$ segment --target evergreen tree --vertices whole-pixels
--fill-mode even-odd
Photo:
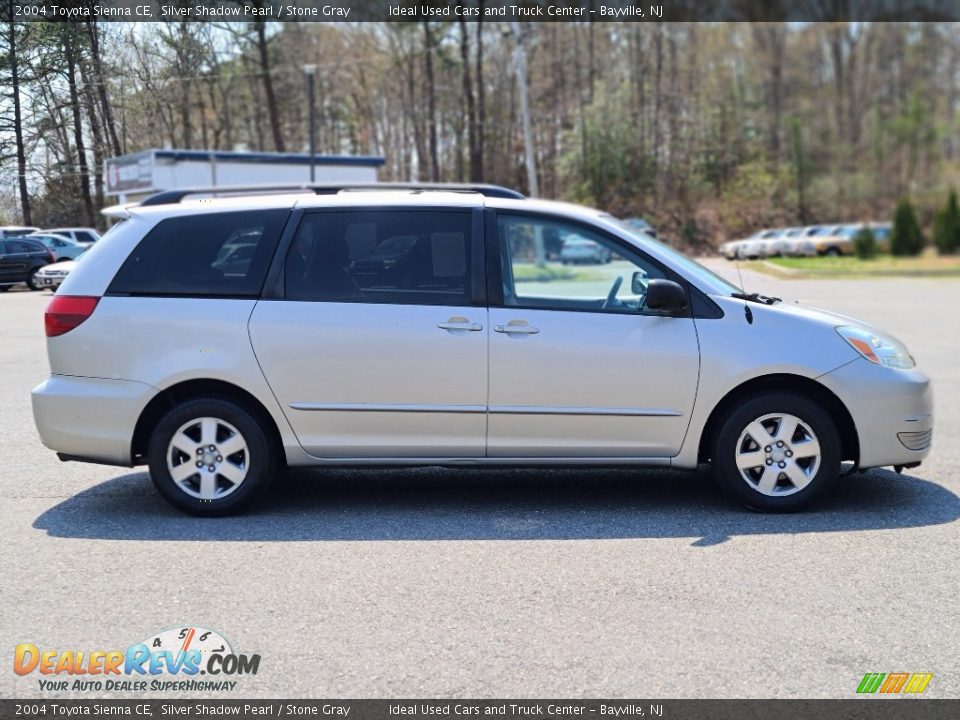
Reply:
[[[934,243],[941,254],[952,254],[957,252],[960,247],[960,207],[955,189],[951,189],[946,206],[937,213],[934,221],[933,238]]]
[[[857,257],[864,260],[872,259],[876,256],[877,250],[876,240],[874,234],[870,228],[865,225],[855,234],[853,240],[854,250]]]
[[[919,254],[924,246],[925,240],[913,207],[908,198],[903,198],[897,203],[894,214],[890,245],[892,254],[898,256],[914,256]]]

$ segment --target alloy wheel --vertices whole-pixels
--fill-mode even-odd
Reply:
[[[743,480],[755,491],[767,496],[781,497],[793,494],[805,488],[815,477],[821,462],[820,442],[809,424],[794,415],[786,413],[774,413],[761,416],[748,424],[741,434],[736,444],[735,457],[736,465]]]
[[[188,495],[203,500],[214,500],[226,497],[236,491],[246,479],[250,464],[250,455],[247,441],[234,426],[221,419],[210,417],[200,417],[184,423],[172,436],[167,449],[167,467],[171,477],[178,488]]]

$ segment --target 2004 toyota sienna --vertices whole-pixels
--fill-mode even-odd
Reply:
[[[860,468],[916,465],[929,453],[932,431],[931,385],[902,344],[882,331],[856,320],[740,290],[684,256],[595,209],[536,200],[496,186],[315,187],[214,197],[187,191],[161,193],[132,208],[67,278],[45,312],[50,377],[33,391],[34,416],[41,439],[63,459],[131,466],[146,463],[158,491],[178,509],[199,515],[223,515],[249,507],[283,466],[396,465],[624,465],[690,468],[709,461],[724,488],[754,510],[799,510],[835,483],[844,460]],[[570,269],[546,258],[569,237],[585,238],[610,252],[610,264]]]

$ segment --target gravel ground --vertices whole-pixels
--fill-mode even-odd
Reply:
[[[48,294],[13,291],[0,296],[0,484],[0,577],[0,653],[0,697],[53,697],[40,691],[36,676],[16,677],[10,659],[18,642],[59,649],[124,648],[163,628],[195,625],[219,630],[238,651],[262,655],[259,674],[239,678],[237,697],[851,697],[864,672],[934,672],[927,696],[960,698],[960,610],[957,606],[960,493],[960,364],[957,360],[959,282],[946,280],[783,281],[743,271],[747,289],[802,299],[877,323],[905,340],[936,385],[936,447],[925,465],[901,477],[885,469],[852,476],[820,508],[801,515],[765,516],[744,511],[721,495],[709,473],[617,470],[423,470],[296,472],[283,479],[255,514],[212,522],[184,517],[165,506],[142,472],[58,461],[36,438],[28,391],[47,375],[41,316]],[[710,261],[723,274],[736,275],[733,264]]]

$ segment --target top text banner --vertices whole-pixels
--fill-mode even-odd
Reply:
[[[82,22],[91,20],[119,22],[184,21],[354,22],[485,21],[561,22],[764,21],[818,22],[827,21],[864,21],[887,22],[960,20],[960,2],[956,0],[644,0],[631,2],[626,0],[570,0],[542,1],[466,0],[462,2],[447,0],[228,0],[55,0],[14,0],[1,2],[0,19],[31,22],[41,21]]]

